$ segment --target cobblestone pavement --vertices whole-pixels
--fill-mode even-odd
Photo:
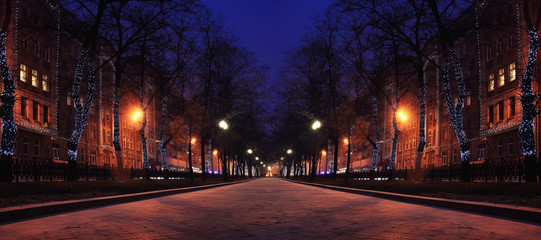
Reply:
[[[79,211],[0,225],[0,239],[254,239],[541,239],[541,226],[472,214],[387,200],[307,186],[271,178],[266,178],[240,184],[146,200]]]

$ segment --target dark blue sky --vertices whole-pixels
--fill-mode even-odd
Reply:
[[[214,12],[223,15],[225,18],[226,29],[233,33],[239,40],[241,45],[254,52],[260,63],[270,67],[270,81],[269,85],[277,81],[279,72],[286,52],[298,45],[301,37],[307,32],[314,22],[314,16],[317,12],[321,12],[331,5],[334,0],[201,0],[202,4],[206,5]]]

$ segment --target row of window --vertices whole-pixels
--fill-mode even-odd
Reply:
[[[40,103],[36,101],[32,101],[32,119],[37,122],[49,123],[49,106],[40,104]],[[21,97],[20,104],[21,111],[20,112],[22,117],[24,117],[29,118],[28,113],[28,109],[29,100],[25,97]]]
[[[50,48],[48,47],[42,47],[40,50],[40,45],[38,41],[36,40],[32,40],[29,42],[32,42],[32,50],[34,55],[38,57],[40,57],[41,56],[44,61],[49,62],[50,62]],[[27,38],[23,38],[21,42],[21,48],[24,50],[28,50],[28,45],[29,40]]]
[[[516,68],[515,63],[511,63],[506,67],[499,69],[498,74],[498,80],[497,78],[498,87],[501,87],[508,83],[512,82],[516,80]],[[496,87],[496,83],[495,74],[490,74],[489,77],[488,84],[489,82],[488,91],[494,91]],[[507,75],[506,73],[507,70]]]
[[[41,78],[39,78],[40,76],[38,71],[34,69],[30,69],[30,74],[31,72],[30,78],[32,86],[39,88],[45,92],[49,92],[49,80],[47,75],[43,74],[41,74]],[[29,75],[29,68],[24,64],[20,64],[20,78],[19,78],[21,82],[28,82],[29,78],[28,73]]]
[[[497,121],[503,121],[505,118],[505,114],[504,100],[500,101],[495,105],[490,105],[488,111],[488,123],[494,123],[497,116]],[[508,118],[514,117],[516,114],[516,103],[515,96],[514,96],[507,98],[507,104]]]
[[[502,54],[503,53],[504,43],[505,39],[502,37],[498,39],[496,45],[496,53],[498,56]],[[487,61],[489,61],[493,60],[494,56],[493,50],[493,46],[492,45],[488,45],[486,48],[487,56]],[[510,33],[507,37],[507,49],[513,49],[514,42],[513,33]]]

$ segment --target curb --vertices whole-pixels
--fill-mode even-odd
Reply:
[[[251,180],[246,180],[206,185],[181,188],[169,189],[129,194],[78,200],[74,200],[55,202],[25,206],[8,207],[0,210],[0,225],[19,220],[66,212],[108,205],[124,203],[171,195],[175,194],[184,193],[230,185],[247,182]]]
[[[286,180],[294,183],[301,184],[350,193],[364,195],[410,203],[425,205],[449,209],[482,214],[498,217],[508,218],[509,219],[530,222],[539,225],[541,224],[541,209],[515,206],[498,204],[446,199],[419,196],[378,191],[352,188],[304,182],[297,181],[286,179]]]

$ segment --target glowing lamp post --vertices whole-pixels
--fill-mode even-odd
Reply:
[[[218,125],[222,129],[223,141],[223,147],[222,151],[223,153],[223,157],[222,162],[223,160],[222,173],[226,182],[228,179],[228,163],[226,159],[225,147],[226,141],[226,137],[225,133],[229,126],[225,120],[221,120]]]

